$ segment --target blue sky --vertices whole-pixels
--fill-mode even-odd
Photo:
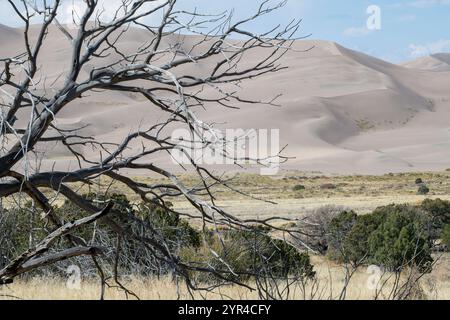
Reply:
[[[271,25],[282,23],[294,18],[303,18],[301,34],[312,34],[311,39],[323,39],[337,42],[347,47],[367,53],[392,62],[399,62],[439,52],[450,52],[450,0],[317,0],[290,0],[286,7],[275,13],[271,17],[252,27],[261,31]],[[206,8],[210,10],[218,10],[233,7],[242,15],[249,14],[257,7],[259,1],[228,0],[224,1],[206,0],[184,1],[185,2],[196,3],[199,8]],[[367,12],[367,8],[372,5],[380,7],[381,19],[381,30],[368,30],[366,22],[370,16]]]
[[[347,47],[367,53],[392,62],[399,62],[438,52],[450,52],[450,0],[314,0],[289,0],[287,5],[259,23],[252,24],[250,28],[256,32],[263,31],[272,26],[285,23],[294,18],[303,18],[300,35],[312,34],[311,39],[321,39],[335,41]],[[192,10],[195,6],[201,11],[213,13],[232,8],[236,9],[236,18],[249,15],[254,12],[261,0],[179,0],[179,7]],[[377,5],[381,10],[381,30],[367,30],[366,22],[369,16],[366,11],[370,5]],[[17,22],[6,7],[8,1],[0,0],[0,23],[14,26]],[[71,4],[72,0],[65,0]]]

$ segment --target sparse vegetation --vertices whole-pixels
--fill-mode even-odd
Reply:
[[[303,185],[298,185],[294,186],[293,190],[296,191],[302,191],[306,189],[307,188]]]
[[[325,183],[327,184],[322,184],[320,187],[321,189],[326,190],[332,190],[337,188],[338,187],[334,184],[330,183]]]
[[[295,226],[305,233],[295,243],[297,248],[305,250],[304,244],[316,252],[341,264],[348,263],[356,267],[372,264],[383,266],[388,270],[404,269],[409,266],[416,267],[421,271],[429,273],[434,239],[448,248],[449,238],[449,224],[450,201],[439,199],[428,199],[415,205],[397,205],[383,206],[364,215],[336,205],[320,207],[311,211]],[[276,239],[269,231],[261,228],[253,230],[236,230],[220,229],[216,231],[209,230],[206,237],[199,232],[199,226],[194,223],[170,212],[171,204],[167,203],[168,208],[140,204],[136,201],[131,201],[126,195],[112,192],[117,188],[111,188],[111,194],[107,197],[89,193],[83,197],[98,204],[112,199],[115,211],[121,212],[119,216],[113,215],[112,219],[121,219],[122,215],[135,215],[151,224],[158,233],[169,239],[174,239],[168,242],[177,247],[181,261],[185,261],[200,268],[214,267],[230,280],[250,283],[263,273],[280,279],[286,276],[312,281],[316,272],[315,258],[311,258],[306,252],[302,252],[281,240]],[[128,271],[150,277],[153,275],[164,276],[164,268],[161,264],[157,267],[148,252],[131,242],[122,244],[124,259],[119,263],[123,273]],[[34,235],[31,239],[38,239],[42,228],[41,211],[35,209],[30,203],[22,208],[23,213],[18,216],[24,220],[19,222],[28,228],[34,227]],[[315,179],[303,179],[292,175],[288,180],[265,178],[269,183],[289,183],[300,180],[305,188],[302,193],[310,193],[329,181],[330,177],[319,177]],[[372,184],[370,177],[340,177],[332,182],[340,188],[349,188],[355,183]],[[80,210],[67,201],[56,209],[65,221],[72,221]],[[191,270],[194,281],[213,284],[219,281],[211,273]],[[113,251],[117,244],[116,237],[97,229],[96,236]],[[28,246],[30,237],[20,237],[9,244],[9,248],[17,247],[19,251]],[[82,265],[85,274],[95,274],[95,269],[88,260],[79,258],[76,263]],[[76,231],[86,238],[92,238],[94,229],[87,227]],[[42,276],[53,274],[65,270],[64,263],[57,268],[38,273]],[[5,260],[6,242],[1,244],[3,265],[17,253],[9,254],[9,258]],[[2,209],[1,219],[5,222],[16,214],[8,216],[11,209]],[[395,174],[389,177],[394,181],[402,179],[407,184],[408,174],[402,175]],[[243,174],[239,179],[239,183],[252,178]],[[8,226],[8,232],[20,231]],[[389,181],[384,176],[375,181]],[[249,187],[255,184],[248,180]],[[2,225],[5,229],[9,222]],[[295,185],[289,189],[294,191]],[[335,192],[333,188],[327,192]],[[407,257],[412,261],[409,265]],[[274,188],[269,190],[278,191]]]
[[[450,224],[446,224],[443,229],[442,235],[442,239],[443,243],[447,248],[448,251],[450,251]]]
[[[439,198],[434,200],[430,199],[427,199],[422,202],[420,207],[425,211],[431,214],[432,218],[433,236],[436,240],[441,233],[443,228],[445,224],[450,224],[450,201],[441,200]]]
[[[264,229],[256,228],[253,230],[222,230],[218,232],[209,232],[204,240],[204,244],[200,247],[187,247],[183,248],[180,255],[183,261],[187,261],[201,268],[211,268],[219,272],[226,274],[228,279],[232,279],[235,281],[243,281],[256,280],[260,278],[284,279],[288,276],[292,276],[300,279],[310,279],[314,277],[315,273],[308,254],[299,252],[296,248],[284,241],[272,238]],[[217,281],[218,280],[203,272],[195,272],[193,275],[196,280],[205,283]]]
[[[326,254],[332,259],[340,262],[349,263],[355,266],[366,264],[374,264],[396,271],[412,266],[418,267],[422,271],[429,270],[432,260],[431,256],[432,236],[431,216],[418,207],[406,205],[391,205],[376,209],[373,213],[365,215],[358,215],[352,211],[342,211],[326,224],[326,245],[321,245],[327,248]]]
[[[427,195],[430,191],[430,189],[425,185],[421,185],[418,190],[418,194],[421,195]]]

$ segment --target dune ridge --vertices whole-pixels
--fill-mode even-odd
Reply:
[[[295,43],[294,48],[299,50],[290,52],[281,61],[288,69],[243,83],[241,92],[244,97],[254,97],[264,100],[282,94],[278,101],[281,107],[261,105],[240,105],[241,109],[223,111],[223,107],[211,105],[206,111],[198,110],[199,116],[208,121],[224,123],[223,127],[240,128],[280,128],[281,145],[288,145],[285,153],[296,158],[283,166],[287,169],[310,170],[334,173],[358,173],[375,174],[403,171],[441,170],[450,167],[450,54],[438,54],[399,65],[395,65],[343,47],[333,42],[314,40],[303,40]],[[76,101],[65,108],[56,119],[59,126],[65,128],[87,126],[82,132],[98,139],[106,139],[112,142],[120,142],[124,135],[134,129],[153,123],[161,115],[140,96],[113,92],[91,94],[82,100]],[[62,34],[53,28],[46,40],[47,44],[40,61],[42,73],[57,86],[59,74],[68,68],[69,45]],[[8,41],[8,46],[0,46],[0,58],[21,50],[20,30],[0,26],[0,42]],[[61,146],[53,145],[48,151],[48,159],[44,164],[60,167],[74,166],[76,162]],[[142,30],[134,29],[124,41],[124,46],[137,47],[149,36]],[[78,151],[86,155],[94,156],[97,151],[81,146]],[[200,65],[184,72],[203,72],[204,66]],[[194,41],[193,37],[185,36],[186,42]],[[83,71],[86,77],[92,65]],[[249,63],[258,56],[247,57]],[[307,53],[299,51],[312,47]]]

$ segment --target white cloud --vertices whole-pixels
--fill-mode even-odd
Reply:
[[[435,42],[422,45],[411,44],[409,45],[410,55],[412,58],[416,58],[433,54],[439,53],[447,50],[450,49],[450,40],[446,39],[442,39]]]
[[[423,8],[432,6],[437,5],[450,5],[450,0],[419,0],[412,2],[409,4],[413,7],[419,8]]]
[[[426,8],[438,5],[450,5],[450,0],[416,0],[414,1],[398,3],[393,3],[395,4],[390,5],[390,7],[407,7],[422,8]]]

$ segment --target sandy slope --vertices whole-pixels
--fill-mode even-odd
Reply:
[[[450,71],[450,54],[441,53],[443,54],[436,54],[426,57],[421,58],[408,62],[404,63],[403,66],[410,68],[435,71]]]
[[[344,48],[334,43],[322,41],[300,41],[294,45],[298,50],[315,47],[307,52],[291,52],[282,59],[289,69],[242,84],[241,92],[243,97],[255,97],[259,99],[269,99],[280,93],[284,94],[278,101],[283,107],[274,107],[262,105],[242,105],[240,110],[225,110],[218,106],[209,106],[207,111],[198,112],[205,120],[226,123],[223,127],[238,128],[281,128],[281,145],[288,144],[285,154],[297,157],[284,167],[291,169],[310,170],[338,173],[378,173],[398,171],[429,170],[439,170],[450,167],[450,55],[436,55],[399,66]],[[117,142],[130,130],[153,123],[161,114],[139,96],[127,94],[106,92],[93,94],[66,107],[58,116],[57,123],[66,129],[89,124],[84,133],[97,138]],[[62,70],[68,69],[69,44],[58,30],[52,30],[47,40],[48,44],[41,58],[41,72],[47,76],[47,84],[55,81],[54,88],[63,80],[58,77]],[[0,57],[18,51],[20,47],[20,31],[0,26],[0,43],[9,43],[0,47]],[[70,163],[75,164],[66,150],[54,145],[48,155],[47,165],[56,161],[57,167],[67,167]],[[143,30],[134,30],[121,44],[126,48],[137,47],[149,37]],[[203,73],[207,68],[203,65],[198,65],[186,72]],[[79,151],[91,156],[96,155],[98,151],[80,147]],[[258,58],[258,53],[247,57],[247,64]],[[85,77],[89,71],[90,65],[83,72]],[[191,42],[192,38],[187,37],[186,42]]]

